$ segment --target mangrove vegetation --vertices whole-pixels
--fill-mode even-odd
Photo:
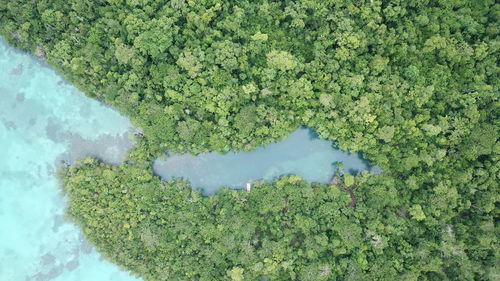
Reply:
[[[135,146],[124,163],[114,167],[91,157],[61,171],[64,192],[69,199],[68,214],[82,228],[86,237],[106,258],[148,281],[175,280],[492,280],[500,279],[499,248],[499,90],[500,6],[496,0],[230,0],[37,0],[0,0],[0,34],[13,45],[30,51],[59,71],[87,95],[111,105],[127,115],[138,130]],[[266,143],[282,139],[302,125],[314,128],[322,138],[335,141],[342,150],[363,151],[366,158],[383,169],[384,173],[337,174],[330,184],[307,183],[295,175],[253,185],[251,191],[223,189],[212,196],[203,196],[184,180],[162,181],[152,173],[152,160],[165,151],[197,153],[210,151],[249,150]]]

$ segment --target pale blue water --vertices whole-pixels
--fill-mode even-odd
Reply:
[[[63,220],[64,204],[54,172],[58,161],[64,159],[70,162],[76,158],[85,155],[94,155],[114,164],[120,162],[125,152],[131,145],[127,137],[130,127],[128,120],[112,110],[88,98],[66,83],[52,70],[44,66],[32,57],[14,50],[0,40],[0,234],[0,281],[46,280],[67,281],[128,281],[137,280],[121,270],[116,266],[100,259],[100,255],[83,240],[80,230],[76,226]]]
[[[212,194],[224,186],[232,188],[245,188],[246,183],[258,180],[271,180],[285,174],[295,174],[310,182],[328,183],[339,167],[336,162],[342,162],[344,170],[353,174],[365,170],[373,170],[378,173],[378,167],[372,167],[360,157],[332,147],[332,142],[317,137],[312,130],[302,127],[297,130],[278,143],[272,143],[265,147],[263,146],[253,151],[221,154],[216,152],[204,153],[195,156],[188,154],[174,154],[165,159],[157,159],[153,166],[155,173],[159,175],[165,180],[169,180],[175,177],[181,177],[189,180],[194,188],[203,189],[205,194]]]
[[[101,259],[99,254],[85,242],[79,229],[63,219],[65,202],[62,198],[54,172],[60,159],[71,163],[77,158],[88,155],[96,156],[108,163],[120,163],[131,144],[127,136],[132,130],[128,120],[113,110],[85,96],[36,59],[9,47],[0,39],[0,251],[0,281],[48,280],[65,281],[138,281],[116,266]],[[343,162],[344,170],[354,173],[363,170],[375,170],[357,155],[353,155],[333,148],[331,142],[316,138],[309,129],[300,128],[284,140],[250,152],[228,153],[224,155],[214,152],[197,155],[173,155],[165,159],[157,159],[154,164],[154,171],[167,180],[173,177],[183,177],[191,181],[194,188],[203,189],[206,194],[210,194],[225,186],[233,188],[244,188],[246,183],[262,179],[271,180],[284,174],[296,174],[311,182],[327,183],[337,169],[336,162]]]

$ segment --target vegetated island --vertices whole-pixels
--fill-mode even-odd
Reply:
[[[27,49],[44,59],[87,94],[121,110],[142,133],[137,136],[138,145],[121,166],[110,166],[90,157],[61,172],[70,205],[68,211],[91,242],[105,257],[146,280],[492,280],[499,279],[498,248],[499,103],[498,74],[500,5],[491,0],[345,1],[266,1],[176,0],[38,1],[14,0],[0,2],[0,34],[14,46]],[[195,153],[210,151],[246,150],[283,138],[302,124],[316,129],[322,138],[335,140],[341,149],[365,152],[366,157],[385,171],[381,174],[339,175],[331,185],[311,184],[293,176],[253,186],[250,193],[243,190],[224,190],[205,198],[183,181],[163,182],[152,173],[151,161],[164,150]]]

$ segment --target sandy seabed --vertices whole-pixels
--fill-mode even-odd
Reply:
[[[110,163],[119,163],[131,145],[128,135],[131,129],[129,121],[117,112],[85,96],[66,82],[55,72],[31,56],[7,46],[5,42],[0,40],[0,193],[0,281],[46,280],[67,281],[128,281],[137,280],[110,263],[103,260],[100,256],[84,239],[79,228],[63,219],[65,202],[61,195],[55,174],[56,168],[61,159],[70,162],[82,156],[89,155],[97,156]]]

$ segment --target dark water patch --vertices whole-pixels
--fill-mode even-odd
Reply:
[[[14,130],[17,129],[17,125],[14,121],[2,119],[3,120],[1,120],[5,127],[8,129]]]
[[[45,127],[45,131],[46,137],[54,142],[57,142],[61,140],[61,136],[60,132],[62,131],[62,125],[61,125],[53,120],[55,119],[49,118],[48,117],[47,124]]]
[[[45,253],[41,258],[41,264],[44,266],[50,265],[55,263],[56,259],[57,258],[53,255],[49,253]]]
[[[67,270],[72,271],[76,269],[79,265],[79,261],[77,260],[72,260],[65,265],[66,269],[69,269]]]
[[[66,223],[63,216],[61,215],[56,215],[55,217],[54,215],[54,220],[52,228],[53,233],[54,232],[58,232],[59,228]]]
[[[18,76],[23,74],[23,64],[18,64],[17,66],[11,69],[10,73],[11,75],[15,75]]]
[[[53,116],[50,109],[40,103],[40,101],[29,98],[23,93],[18,93],[14,95],[9,95],[5,96],[0,104],[0,121],[7,129],[14,130],[30,130],[33,137],[25,139],[27,143],[38,141],[41,133],[48,139],[56,143],[62,143],[69,144],[69,149],[56,159],[57,163],[62,160],[72,165],[78,157],[93,156],[98,158],[109,164],[119,164],[123,161],[126,154],[134,143],[127,136],[135,131],[130,130],[120,134],[112,134],[100,133],[96,138],[92,139],[82,136],[79,132],[75,132],[71,126],[67,124],[57,116]],[[90,103],[81,102],[81,106],[77,109],[78,118],[84,120],[88,120],[92,118],[95,110]]]
[[[64,269],[64,264],[63,266],[62,264],[55,267],[53,267],[46,273],[44,273],[40,272],[31,277],[30,277],[25,280],[32,281],[46,281],[51,280],[59,276],[63,273]]]
[[[22,93],[18,93],[16,96],[16,101],[19,102],[23,102],[25,99],[25,95]]]
[[[129,131],[119,136],[105,135],[101,135],[95,140],[87,140],[78,135],[70,133],[63,134],[64,139],[69,142],[69,147],[68,151],[60,155],[57,159],[58,162],[62,161],[70,165],[74,164],[77,159],[88,156],[92,156],[100,159],[104,162],[109,164],[118,165],[123,162],[127,151],[132,147],[133,143],[129,138]]]

